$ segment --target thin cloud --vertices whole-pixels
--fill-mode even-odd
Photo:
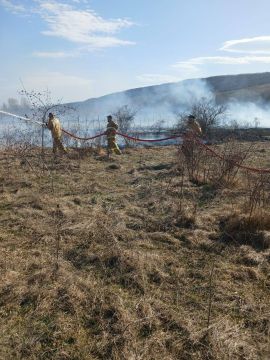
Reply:
[[[78,3],[87,4],[89,3],[88,0],[70,0],[74,2],[75,3],[77,3],[80,4]]]
[[[14,14],[17,14],[25,12],[26,9],[25,8],[23,5],[14,3],[14,2],[7,0],[0,0],[0,5],[1,5],[8,11]]]
[[[81,8],[89,2],[82,0],[75,0],[72,5],[64,2],[58,2],[51,0],[34,0],[33,2],[35,5],[26,9],[26,7],[9,0],[0,0],[0,4],[8,11],[15,14],[26,14],[39,15],[45,23],[47,27],[41,33],[46,36],[61,38],[70,42],[81,45],[81,47],[74,52],[76,57],[80,53],[99,49],[120,46],[133,45],[136,43],[128,40],[120,39],[116,34],[122,30],[136,25],[128,19],[105,19],[92,10]],[[36,51],[33,56],[59,58],[75,56],[73,53],[63,52],[42,52]]]
[[[72,52],[68,52],[60,51],[58,52],[34,52],[33,55],[34,57],[45,58],[52,58],[56,59],[63,58],[68,58],[77,57],[79,54],[80,53],[76,51]]]
[[[220,49],[220,50],[235,53],[239,53],[260,54],[270,54],[270,36],[258,36],[260,37],[246,38],[236,40],[232,40],[226,41]]]
[[[181,69],[185,68],[194,67],[194,69],[196,69],[198,65],[212,64],[229,65],[241,65],[258,63],[263,64],[269,64],[270,62],[270,56],[246,56],[240,57],[218,56],[210,56],[208,57],[198,57],[189,59],[185,61],[181,61],[176,63],[171,66],[174,68]]]
[[[107,20],[98,15],[92,10],[75,9],[73,6],[67,4],[47,1],[40,3],[39,13],[43,20],[47,23],[48,29],[43,31],[42,34],[49,36],[61,38],[75,43],[84,44],[94,48],[103,48],[124,45],[130,45],[135,43],[129,41],[120,39],[111,35],[113,35],[122,29],[130,27],[134,25],[130,20],[124,19]]]

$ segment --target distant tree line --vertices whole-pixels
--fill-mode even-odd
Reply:
[[[26,113],[31,109],[31,105],[27,98],[25,97],[21,97],[20,100],[10,97],[12,98],[8,98],[7,102],[4,102],[2,105],[2,109],[3,111],[19,113]]]

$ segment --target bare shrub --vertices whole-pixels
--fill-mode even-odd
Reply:
[[[266,173],[254,173],[247,171],[245,173],[245,186],[246,202],[245,206],[249,212],[250,218],[256,210],[257,211],[259,207],[265,208],[269,207],[270,201],[270,174]]]
[[[41,128],[41,159],[43,166],[43,172],[45,169],[45,153],[44,149],[45,145],[45,126],[47,118],[49,112],[53,112],[57,116],[61,116],[65,115],[68,111],[75,111],[72,107],[65,105],[61,104],[61,101],[59,100],[55,102],[52,100],[50,91],[48,90],[42,92],[38,92],[34,90],[29,91],[24,88],[20,93],[23,96],[27,99],[29,103],[31,108],[30,113],[32,118],[40,119],[43,125]]]
[[[225,105],[217,105],[213,99],[203,97],[199,100],[193,103],[190,108],[188,112],[178,114],[178,121],[177,128],[182,131],[186,126],[187,117],[188,113],[192,114],[195,116],[201,127],[203,134],[209,138],[211,137],[213,128],[217,127],[224,118],[227,110]]]
[[[133,125],[134,121],[137,111],[133,109],[131,109],[128,105],[124,105],[114,112],[113,115],[119,127],[119,131],[122,133],[127,134],[131,129]],[[130,146],[131,145],[131,141],[125,138],[124,139],[126,146]]]
[[[136,110],[130,108],[128,105],[124,105],[116,110],[113,114],[114,117],[119,126],[119,130],[124,133],[127,133],[131,128],[133,124],[137,111],[134,111]]]
[[[211,179],[214,183],[223,185],[227,186],[234,183],[234,179],[235,180],[240,168],[244,161],[250,158],[253,153],[253,147],[240,143],[233,139],[225,143],[224,143],[222,147],[216,148],[216,152],[220,155],[220,157],[216,157],[215,162],[216,166],[214,171],[211,172]]]
[[[186,168],[188,175],[190,180],[197,182],[202,174],[202,170],[207,159],[207,155],[205,151],[202,151],[200,146],[195,139],[190,138],[186,140],[184,144],[179,146],[177,154],[178,158],[178,168]]]
[[[186,146],[181,146],[178,151],[178,163],[184,163],[189,175],[190,179],[196,182],[203,183],[209,182],[220,187],[228,186],[234,183],[235,180],[240,168],[244,161],[250,158],[254,151],[252,146],[247,146],[232,139],[221,146],[206,147],[202,144],[200,145],[195,139],[191,139],[187,142],[185,142]]]

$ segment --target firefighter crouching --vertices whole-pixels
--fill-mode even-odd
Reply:
[[[50,113],[49,112],[48,119],[47,127],[51,132],[51,133],[53,141],[53,153],[56,154],[58,148],[62,153],[66,153],[67,151],[64,146],[61,140],[62,133],[61,126],[59,119],[54,116],[54,114]]]
[[[118,126],[113,120],[111,115],[108,115],[107,118],[107,128],[106,132],[107,138],[107,146],[108,156],[113,153],[118,154],[116,155],[121,155],[121,151],[118,146],[116,142],[116,132],[118,128]]]

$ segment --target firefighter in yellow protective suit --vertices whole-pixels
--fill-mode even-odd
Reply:
[[[118,128],[118,126],[113,120],[111,115],[108,115],[107,118],[108,123],[107,124],[107,128],[106,132],[107,138],[107,146],[108,156],[113,153],[118,154],[116,155],[121,155],[121,151],[118,146],[116,142],[116,132]]]
[[[188,160],[193,157],[194,152],[197,144],[195,138],[200,136],[202,135],[202,131],[200,126],[194,115],[189,115],[187,119],[186,128],[186,132],[183,138],[182,148],[182,152],[183,152],[186,158],[186,160]]]
[[[49,117],[47,125],[47,128],[51,131],[53,142],[53,153],[56,154],[58,148],[61,152],[66,153],[67,151],[62,143],[61,138],[62,134],[61,125],[59,119],[54,116],[54,114],[50,113],[49,112]]]
[[[189,115],[188,118],[187,124],[188,130],[189,132],[193,132],[191,133],[196,136],[200,136],[202,135],[202,131],[200,125],[196,119],[194,115]]]

